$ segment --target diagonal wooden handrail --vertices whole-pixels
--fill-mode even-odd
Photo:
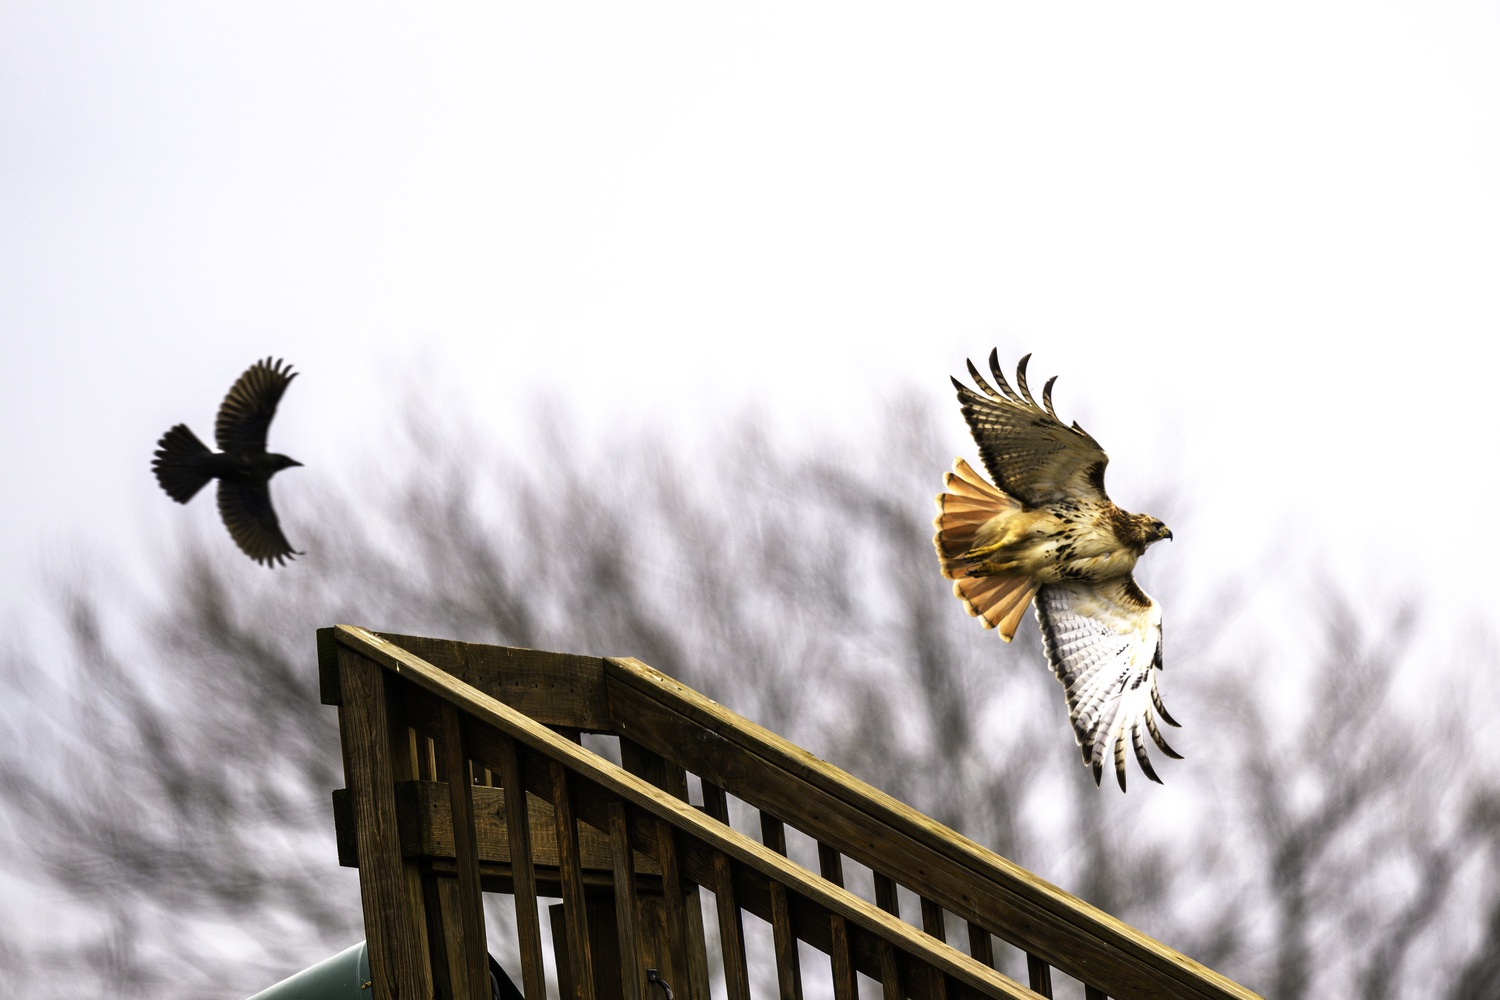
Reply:
[[[604,672],[614,730],[670,757],[689,742],[703,778],[724,787],[753,806],[778,814],[788,800],[802,803],[808,821],[796,825],[882,874],[880,858],[901,852],[926,869],[932,883],[921,892],[955,913],[993,931],[1080,980],[1107,988],[1110,996],[1164,996],[1193,1000],[1261,1000],[1253,992],[931,819],[920,812],[633,658],[604,658]],[[952,877],[942,883],[934,870],[947,867]],[[775,802],[765,797],[773,787],[780,797]],[[716,751],[716,741],[735,752]],[[986,891],[973,893],[975,880]]]
[[[536,721],[374,633],[360,627],[339,625],[332,630],[337,644],[362,655],[437,698],[457,706],[463,713],[524,744],[527,748],[688,835],[770,880],[985,996],[1034,1000],[1041,996],[845,890],[830,883],[673,796],[566,739]]]

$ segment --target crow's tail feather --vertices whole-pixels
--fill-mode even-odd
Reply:
[[[162,488],[177,502],[186,504],[214,476],[204,468],[207,463],[202,460],[212,453],[184,423],[171,428],[160,439],[153,463],[153,470]]]

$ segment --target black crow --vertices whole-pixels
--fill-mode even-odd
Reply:
[[[211,452],[184,423],[174,426],[161,437],[152,466],[162,488],[177,502],[185,504],[211,479],[218,478],[218,511],[235,542],[252,560],[267,565],[278,565],[297,554],[283,535],[269,494],[269,479],[280,470],[302,464],[287,456],[266,451],[267,431],[281,397],[295,374],[279,359],[274,362],[269,357],[248,368],[234,384],[221,405],[215,425],[215,440],[222,452]]]

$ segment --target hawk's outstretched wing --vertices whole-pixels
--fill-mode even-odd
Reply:
[[[268,565],[278,565],[298,554],[284,537],[271,501],[268,482],[250,483],[220,478],[217,497],[220,514],[234,541],[254,561]]]
[[[1153,711],[1172,727],[1178,725],[1165,710],[1157,689],[1157,676],[1162,664],[1161,608],[1128,577],[1095,583],[1073,582],[1042,586],[1036,596],[1036,611],[1048,660],[1065,689],[1070,717],[1084,762],[1092,768],[1097,786],[1106,756],[1113,745],[1114,764],[1121,790],[1126,787],[1124,742],[1128,733],[1138,762],[1148,778],[1160,783],[1147,755],[1142,732],[1143,725],[1162,752],[1175,759],[1181,758],[1163,739],[1155,723]]]
[[[295,373],[279,359],[274,361],[269,357],[248,368],[234,384],[224,399],[216,419],[215,436],[218,447],[226,453],[265,452],[268,428],[281,398]]]
[[[969,373],[986,395],[982,396],[953,378],[962,409],[989,475],[1002,490],[1032,507],[1067,499],[1105,500],[1104,471],[1109,459],[1100,445],[1075,422],[1070,429],[1058,419],[1051,404],[1051,390],[1055,377],[1045,384],[1041,407],[1032,399],[1026,380],[1027,354],[1018,365],[1017,376],[1020,394],[1013,391],[999,368],[997,350],[989,356],[990,369],[1002,392],[996,392],[969,361]]]

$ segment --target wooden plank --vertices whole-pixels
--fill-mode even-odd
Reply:
[[[331,627],[315,629],[318,665],[320,702],[325,705],[336,706],[342,703],[338,661],[338,645],[335,629]]]
[[[802,1000],[802,982],[800,970],[800,959],[796,937],[792,927],[790,906],[785,887],[772,880],[769,884],[770,898],[770,922],[772,926],[780,1000]],[[783,857],[787,856],[784,822],[761,810],[760,817],[763,844]]]
[[[629,820],[624,802],[614,801],[609,804],[610,822],[609,830],[614,860],[616,923],[618,928],[620,980],[622,1000],[645,1000],[643,993],[645,988],[644,971],[641,965],[642,949],[638,928],[634,852],[631,845]]]
[[[820,873],[822,877],[835,885],[843,887],[844,883],[842,869],[842,857],[837,848],[820,840],[817,845]]]
[[[935,938],[939,941],[946,942],[946,923],[943,909],[939,903],[924,896],[920,896],[921,914],[924,932]]]
[[[649,750],[632,740],[622,737],[619,740],[622,765],[627,771],[640,777],[659,788],[671,792],[668,787],[667,762],[661,755]],[[683,779],[685,785],[685,775]]]
[[[513,860],[512,873],[518,943],[522,965],[522,988],[525,1000],[547,1000],[545,985],[535,873],[532,857],[530,826],[519,751],[516,741],[506,735],[498,741],[496,762],[504,789],[515,793],[506,796],[506,809],[509,855]]]
[[[873,873],[873,878],[877,907],[895,916],[900,917],[899,899],[897,885],[893,879],[877,871]]]
[[[830,957],[835,1000],[858,1000],[856,971],[853,964],[847,922],[840,914],[830,915],[831,947]],[[837,849],[830,845],[819,841],[817,846],[821,877],[838,886],[843,888],[842,858]]]
[[[454,892],[445,893],[438,882],[446,883],[450,889],[456,890],[456,881],[451,878],[440,878],[430,871],[420,873],[427,935],[429,967],[436,997],[468,997],[466,981],[458,953],[450,953],[462,935],[456,924],[457,908],[445,912],[444,896],[454,897]]]
[[[796,812],[799,817],[830,817],[829,828],[805,830],[877,870],[933,873],[943,884],[932,894],[948,909],[987,928],[1085,981],[1110,981],[1118,999],[1155,997],[1253,1000],[1255,994],[977,844],[646,665],[629,658],[605,658],[605,675],[616,730],[673,759],[681,757],[676,748],[691,746],[696,770],[756,807],[786,812],[787,797],[760,798],[749,788],[756,780],[734,780],[733,770],[774,770],[823,796],[789,800],[807,804]],[[651,739],[664,711],[691,723],[687,730]],[[719,763],[719,774],[704,764]],[[937,872],[939,859],[948,872]],[[973,879],[988,883],[976,889]]]
[[[749,985],[747,959],[740,908],[736,900],[733,863],[729,856],[717,850],[714,854],[715,881],[714,890],[720,935],[720,942],[724,965],[726,1000],[751,1000]]]
[[[339,866],[358,868],[358,854],[352,800],[347,788],[333,790],[332,797],[336,847]],[[401,821],[399,797],[398,792],[398,829]]]
[[[442,755],[448,780],[452,829],[456,853],[458,926],[462,936],[457,951],[460,956],[470,1000],[491,1000],[488,978],[488,953],[474,818],[472,778],[459,709],[450,703],[445,703]]]
[[[423,923],[411,905],[411,892],[400,850],[394,795],[395,772],[391,745],[392,721],[386,694],[385,671],[376,663],[351,649],[341,648],[337,652],[342,703],[339,708],[341,738],[354,815],[360,866],[361,899],[369,952],[373,1000],[430,995],[432,990]]]
[[[1051,980],[1051,967],[1043,960],[1037,956],[1027,953],[1027,961],[1029,985],[1031,989],[1050,1000],[1053,996],[1053,990]]]
[[[643,692],[608,673],[612,711],[618,731],[673,760],[690,760],[700,775],[760,809],[799,816],[799,827],[875,870],[922,873],[922,888],[943,906],[1052,961],[1079,978],[1096,981],[1111,977],[1115,994],[1126,1000],[1159,996],[1176,1000],[1244,1000],[1255,995],[1236,985],[1231,993],[1204,979],[1185,978],[1182,968],[1154,967],[1121,950],[1120,942],[1102,940],[1089,917],[1056,912],[1018,894],[1015,885],[995,878],[977,865],[968,867],[891,824],[883,813],[853,807],[832,793],[796,775],[790,758],[775,766],[732,742],[735,732],[722,720],[717,729],[695,722],[656,700],[661,691]],[[733,719],[740,718],[709,702],[714,710]],[[1099,913],[1079,900],[1077,906]],[[800,756],[821,765],[807,753]],[[946,829],[927,821],[936,831]]]
[[[887,942],[881,940],[878,944],[879,952],[879,979],[881,983],[883,1000],[904,1000],[905,994],[902,988],[899,966],[894,948]]]
[[[920,904],[924,932],[942,942],[946,942],[946,922],[943,908],[934,900],[921,895]],[[947,994],[945,978],[941,970],[934,967],[930,970],[931,982],[930,991],[935,1000],[945,1000]]]
[[[415,781],[397,783],[396,797],[402,852],[406,858],[456,858],[449,787],[443,782]],[[474,785],[471,792],[476,823],[476,843],[480,862],[508,864],[511,860],[508,832],[506,792],[502,789]],[[556,826],[551,804],[528,792],[528,809],[533,860],[537,866],[556,866]],[[579,829],[580,860],[585,871],[611,872],[613,868],[612,848],[607,834],[586,824]],[[656,875],[660,872],[654,859],[638,851],[633,860],[638,873]]]
[[[573,988],[572,996],[578,1000],[595,1000],[594,977],[587,923],[586,901],[579,854],[577,829],[569,786],[569,770],[557,760],[550,763],[552,782],[552,800],[557,823],[557,841],[563,891],[563,902],[568,932]]]
[[[598,895],[586,896],[586,908],[594,986],[596,1000],[624,1000],[621,970],[621,953],[614,898]]]
[[[696,981],[691,969],[689,929],[687,911],[687,902],[698,903],[696,894],[689,898],[685,893],[675,834],[672,826],[664,820],[657,820],[657,858],[662,872],[663,892],[668,930],[672,943],[672,968],[667,971],[680,990],[694,1000],[699,997]],[[706,955],[704,961],[704,973],[706,981]]]
[[[564,904],[555,904],[548,907],[548,912],[554,948],[554,965],[557,972],[559,996],[565,1000],[576,996],[578,991],[575,976],[575,963],[570,945],[568,924],[565,913],[566,908]]]
[[[430,736],[417,735],[416,748],[417,774],[419,778],[436,782],[440,781],[446,783],[448,779],[447,765],[439,756],[435,740]]]
[[[903,1000],[904,994],[902,990],[898,963],[893,949],[887,942],[881,942],[879,955],[880,963],[880,978],[884,1000]],[[882,910],[899,918],[900,913],[899,898],[895,881],[889,877],[877,871],[872,873],[877,905]]]
[[[970,954],[974,959],[989,967],[994,968],[993,946],[989,932],[973,922],[967,922]]]
[[[724,789],[706,780],[701,783],[704,805],[705,814],[729,826],[727,795]]]
[[[431,947],[430,952],[435,955],[441,954],[442,963],[449,972],[449,986],[446,994],[440,991],[438,995],[460,998],[471,996],[474,988],[469,972],[465,967],[463,951],[463,933],[457,878],[430,871],[424,878],[424,889],[430,884],[436,890],[434,894],[438,903],[442,948]],[[487,964],[478,987],[489,997]],[[434,981],[441,982],[435,957],[434,962]]]
[[[706,944],[698,885],[682,883],[680,872],[675,872],[670,879],[664,878],[662,883],[673,887],[664,893],[662,914],[666,924],[665,938],[670,944],[654,966],[666,982],[676,984],[677,998],[683,1000],[708,995],[708,972]],[[620,737],[621,762],[626,770],[682,801],[688,800],[685,770],[628,738]],[[659,833],[653,825],[645,841],[658,847]],[[675,847],[668,843],[668,849],[675,860]],[[652,1000],[661,1000],[652,992],[647,992]]]
[[[800,895],[789,891],[795,933],[799,940],[827,954],[832,955],[831,911]],[[890,943],[852,920],[847,922],[854,968],[860,973],[876,979],[881,975],[881,947]],[[899,978],[911,1000],[932,1000],[930,966],[924,959],[892,948],[899,968]],[[769,913],[769,880],[742,865],[737,871],[737,899],[742,909],[766,920]],[[685,872],[690,878],[712,881],[716,877],[711,848],[689,840],[684,852]],[[952,1000],[980,1000],[989,995],[954,977],[948,981]],[[1033,994],[1021,988],[1021,993],[1031,1000],[1037,1000]]]
[[[572,727],[594,732],[611,732],[604,682],[602,658],[388,633],[376,633],[389,641],[545,725]]]
[[[651,817],[664,821],[687,838],[728,854],[735,863],[782,882],[791,893],[814,901],[827,912],[837,912],[876,938],[889,940],[901,953],[925,964],[939,967],[963,989],[988,998],[1011,997],[1035,1000],[1030,991],[994,970],[990,970],[955,949],[937,946],[927,936],[847,891],[839,889],[752,840],[702,814],[699,810],[566,740],[531,719],[364,629],[337,625],[339,642],[383,664],[391,671],[434,694],[460,705],[472,718],[472,726],[492,733],[491,740],[507,735],[525,743],[529,753],[557,763]]]
[[[702,897],[698,885],[684,880],[681,884],[683,896],[683,915],[685,976],[690,1000],[711,1000],[710,975],[707,952],[707,937],[704,919]],[[678,764],[663,760],[664,791],[685,804],[690,801],[685,769]]]

